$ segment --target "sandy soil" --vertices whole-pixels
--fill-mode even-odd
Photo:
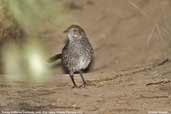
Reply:
[[[85,88],[76,88],[72,89],[72,84],[68,76],[62,72],[60,65],[55,68],[55,72],[47,83],[35,83],[31,84],[21,81],[10,83],[5,83],[1,78],[0,91],[0,110],[15,110],[38,111],[42,110],[47,111],[72,111],[81,112],[85,114],[150,114],[150,111],[159,112],[171,112],[171,72],[170,49],[171,23],[170,19],[171,1],[167,0],[89,0],[70,0],[65,0],[66,4],[64,7],[69,7],[75,21],[72,23],[78,23],[85,29],[95,50],[95,61],[90,71],[84,75],[90,85]],[[51,55],[61,51],[64,44],[64,37],[61,32],[61,29],[50,36],[44,39],[47,42]],[[76,79],[77,83],[81,83],[80,77],[76,75]]]

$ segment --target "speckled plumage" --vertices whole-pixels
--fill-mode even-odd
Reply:
[[[76,25],[71,25],[66,31],[68,34],[68,40],[62,51],[62,62],[64,67],[68,72],[73,82],[75,88],[77,85],[75,83],[74,78],[74,74],[75,72],[79,72],[81,77],[83,81],[83,83],[84,87],[86,83],[84,79],[82,74],[82,70],[86,69],[89,65],[91,62],[93,58],[93,49],[87,37],[85,32],[84,31],[80,26]]]

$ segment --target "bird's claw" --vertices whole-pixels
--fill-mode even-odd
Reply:
[[[81,88],[83,87],[84,89],[87,85],[87,83],[84,83],[78,87]]]
[[[79,88],[79,86],[75,85],[73,86],[71,87],[73,88]]]

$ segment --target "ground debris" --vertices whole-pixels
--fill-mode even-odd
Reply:
[[[171,83],[171,80],[162,80],[160,81],[147,83],[146,86],[157,85],[165,84],[170,83]]]

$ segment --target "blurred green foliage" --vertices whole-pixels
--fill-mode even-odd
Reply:
[[[0,38],[2,37],[6,39],[8,38],[13,40],[1,48],[2,52],[2,60],[4,68],[5,73],[10,74],[6,76],[7,80],[17,80],[24,79],[28,80],[29,79],[39,81],[44,81],[49,78],[50,70],[46,61],[48,54],[47,49],[43,42],[40,40],[41,36],[41,32],[48,30],[52,27],[56,31],[62,28],[67,24],[68,24],[71,19],[70,15],[68,15],[67,11],[64,6],[62,0],[0,0]],[[21,42],[25,45],[20,46],[14,42],[15,38],[19,38],[20,41],[22,37],[27,38],[26,42]],[[22,30],[27,33],[27,35],[22,35]],[[21,28],[21,33],[20,31]]]
[[[63,2],[60,0],[0,0],[2,5],[5,5],[6,7],[9,11],[14,17],[17,21],[25,30],[35,32],[35,30],[37,30],[44,27],[44,28],[48,25],[47,23],[52,24],[50,25],[62,26],[66,24],[69,19],[69,15],[65,12],[67,12],[63,6]]]

